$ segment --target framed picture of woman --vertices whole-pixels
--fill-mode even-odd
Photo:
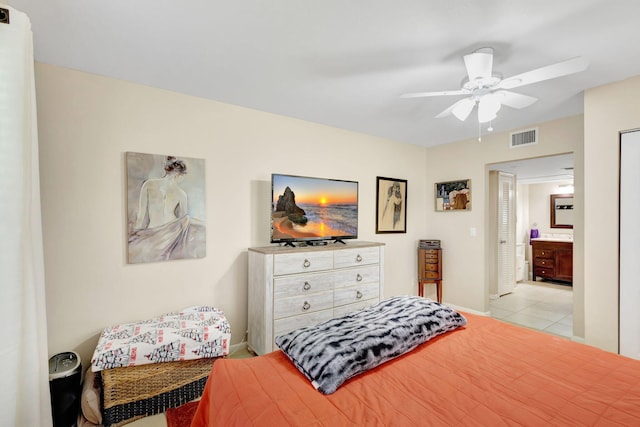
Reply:
[[[377,197],[376,220],[376,233],[406,233],[407,215],[407,180],[401,179],[381,177],[377,177]]]
[[[180,259],[201,258],[205,256],[206,249],[205,226],[205,193],[204,160],[168,155],[159,155],[129,152],[126,155],[127,181],[127,246],[128,263],[146,263]]]

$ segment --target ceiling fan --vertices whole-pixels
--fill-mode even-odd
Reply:
[[[478,123],[485,123],[495,119],[502,105],[519,109],[527,107],[536,102],[538,98],[513,92],[509,90],[522,86],[579,72],[585,70],[589,64],[582,58],[578,57],[529,71],[512,77],[504,78],[499,74],[493,72],[493,48],[482,48],[464,56],[464,60],[468,76],[463,80],[461,89],[448,91],[408,93],[401,96],[403,98],[411,98],[441,96],[469,95],[450,106],[435,117],[440,118],[453,114],[457,118],[462,121],[466,120],[475,106],[478,105]]]

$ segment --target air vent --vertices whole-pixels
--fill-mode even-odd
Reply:
[[[519,147],[538,143],[538,128],[534,128],[512,133],[510,135],[510,148]]]

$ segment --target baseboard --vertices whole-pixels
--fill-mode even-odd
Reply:
[[[583,337],[579,337],[574,335],[574,336],[571,337],[571,340],[576,342],[584,344],[585,343],[585,339]]]
[[[489,317],[490,315],[490,311],[482,312],[468,308],[454,305],[449,303],[445,303],[443,304],[457,311],[461,311],[482,316]]]
[[[236,344],[231,345],[230,348],[229,355],[233,354],[239,351],[242,351],[247,349],[247,343],[248,342],[244,341],[243,342]]]

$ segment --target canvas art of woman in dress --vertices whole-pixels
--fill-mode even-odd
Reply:
[[[204,207],[202,203],[193,203],[200,194],[204,200],[204,181],[192,180],[194,184],[202,186],[202,192],[195,191],[191,198],[187,190],[194,186],[185,184],[189,171],[188,160],[169,156],[158,156],[136,153],[127,153],[127,164],[129,176],[129,223],[128,256],[130,263],[154,262],[167,260],[205,257],[205,226],[202,220],[194,214],[198,205]],[[161,171],[157,170],[158,158],[162,159]],[[157,169],[148,171],[149,175],[143,179],[145,169]]]

